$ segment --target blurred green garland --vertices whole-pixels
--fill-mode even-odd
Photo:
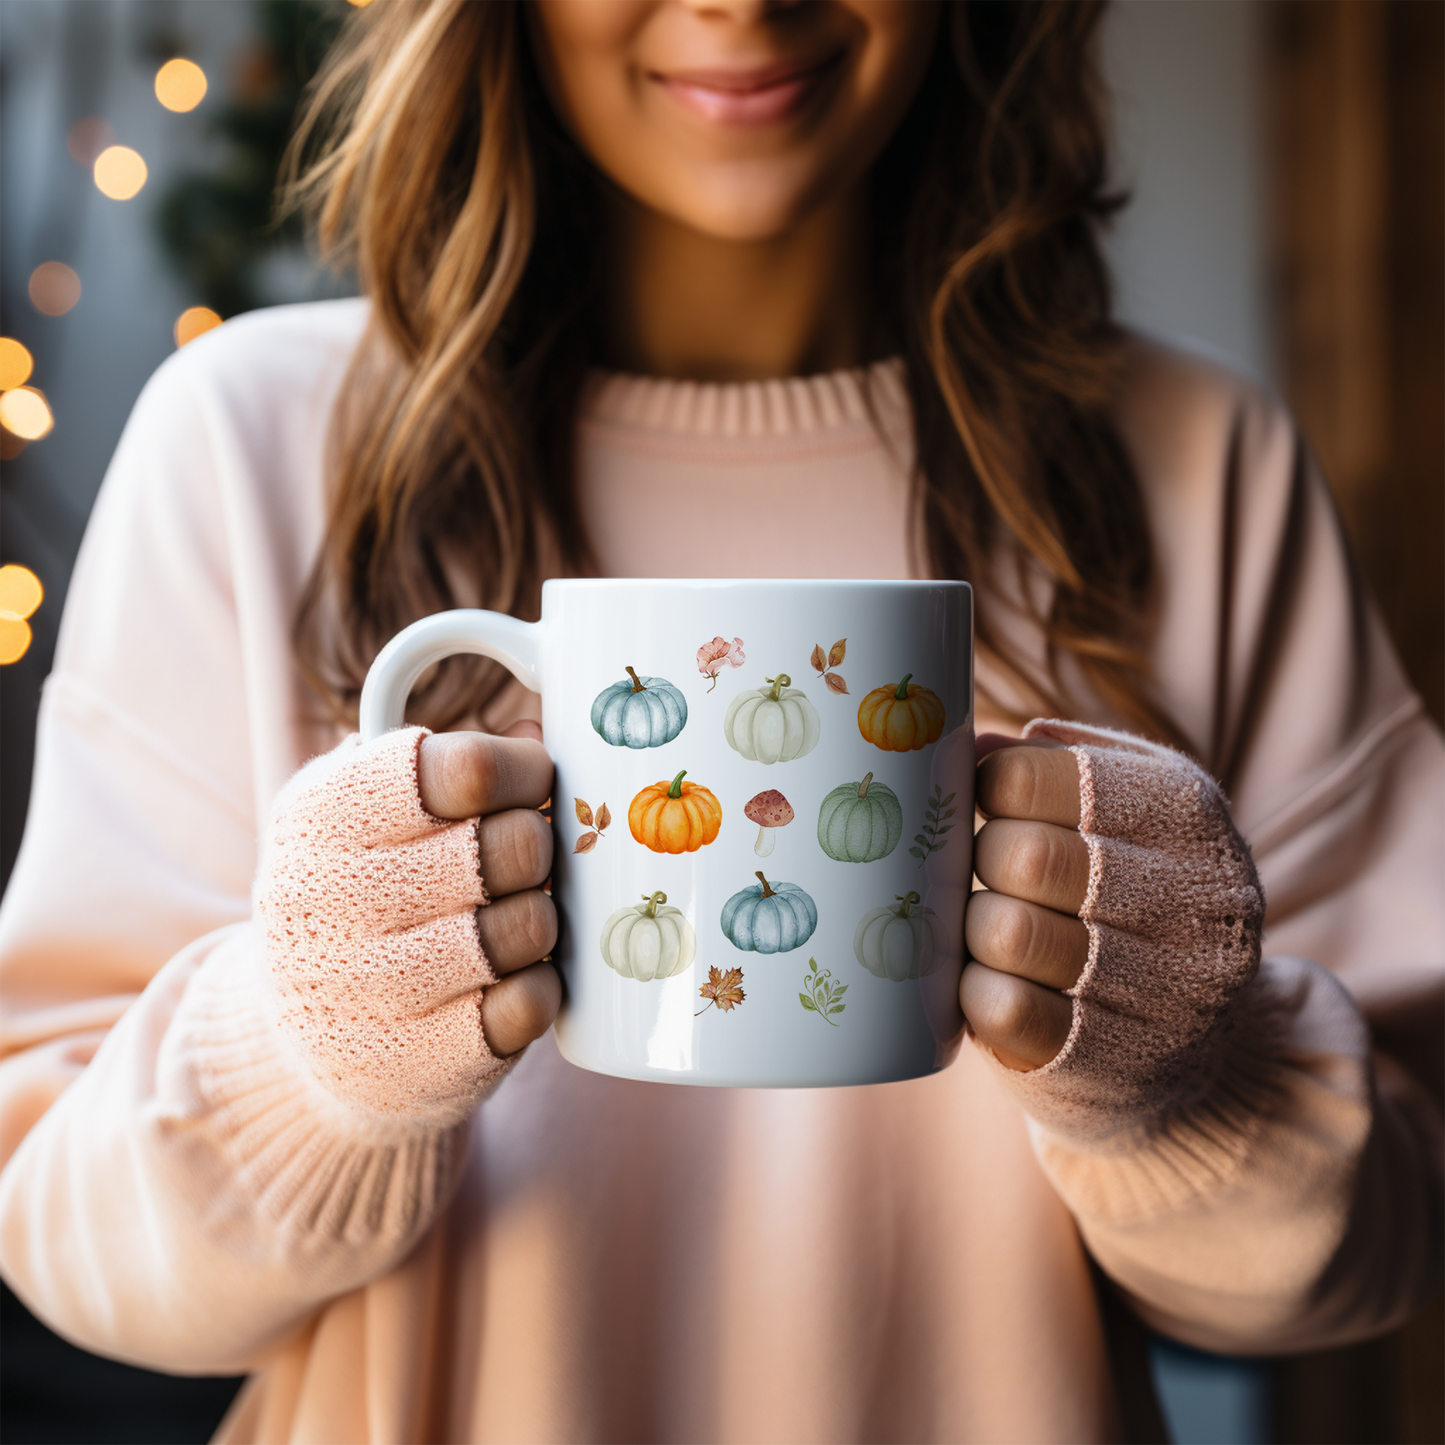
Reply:
[[[218,170],[182,175],[166,190],[156,214],[160,238],[170,258],[203,303],[226,318],[264,304],[256,283],[258,264],[273,251],[300,246],[303,238],[300,218],[293,216],[278,224],[273,221],[276,178],[302,95],[339,30],[346,6],[309,0],[256,0],[256,35],[252,48],[243,55],[234,96],[210,121],[210,130],[227,142],[226,158]]]

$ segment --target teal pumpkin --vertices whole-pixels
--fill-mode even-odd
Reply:
[[[631,680],[623,680],[604,689],[593,702],[590,715],[592,726],[610,745],[635,749],[661,746],[677,737],[686,724],[688,713],[685,697],[676,686],[664,679],[653,677],[640,678],[632,667],[625,668]]]
[[[820,810],[817,834],[819,844],[828,856],[838,861],[860,863],[876,861],[891,853],[901,838],[903,821],[901,805],[895,793],[885,785],[874,781],[870,771],[860,783],[846,783],[832,790],[825,798]]]
[[[765,954],[785,952],[798,948],[810,938],[817,925],[817,910],[813,899],[797,885],[787,882],[769,883],[762,873],[757,872],[759,883],[745,888],[731,897],[724,906],[720,920],[723,933],[737,949]]]

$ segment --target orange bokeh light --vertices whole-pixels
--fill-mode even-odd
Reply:
[[[14,620],[0,616],[0,666],[13,663],[21,659],[28,649],[32,638],[31,628],[26,621]]]
[[[22,385],[29,379],[33,369],[33,359],[27,348],[12,338],[0,337],[0,391],[6,391]]]
[[[48,261],[35,268],[29,279],[28,292],[32,304],[44,314],[51,316],[63,315],[73,308],[81,298],[82,289],[80,277],[72,268],[58,261]]]
[[[43,599],[43,588],[37,576],[26,567],[16,564],[0,567],[0,664],[11,664],[24,656],[32,639],[32,631],[25,619],[32,615]]]
[[[182,113],[192,111],[205,96],[208,86],[206,75],[200,66],[187,59],[176,58],[166,62],[156,74],[154,85],[156,97],[164,107],[174,112]]]
[[[221,325],[223,318],[212,309],[203,306],[189,307],[177,318],[174,328],[174,335],[177,347],[181,347],[204,333]]]
[[[109,198],[121,201],[129,200],[139,193],[146,181],[148,173],[145,161],[133,148],[113,144],[101,152],[94,163],[93,176],[98,189]]]
[[[34,388],[20,387],[0,393],[0,422],[8,431],[27,441],[35,441],[49,433],[53,426],[53,416],[44,395]]]

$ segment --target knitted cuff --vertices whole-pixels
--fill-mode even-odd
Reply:
[[[319,1079],[337,1096],[378,1114],[415,1116],[440,1125],[465,1117],[490,1081],[505,1068],[484,1043],[479,1005],[482,990],[496,979],[482,952],[474,910],[487,902],[478,864],[477,819],[451,824],[431,817],[421,805],[415,763],[424,728],[397,730],[365,746],[354,737],[300,771],[278,798],[256,888],[256,908],[265,925],[267,957],[281,1025]]]
[[[1029,1073],[1006,1070],[1008,1086],[1039,1124],[1082,1143],[1097,1143],[1162,1119],[1205,1095],[1219,1080],[1230,1030],[1219,1025],[1258,968],[1265,899],[1247,846],[1235,828],[1224,796],[1212,779],[1190,759],[1168,748],[1108,730],[1051,720],[1035,720],[1024,734],[1070,744],[1080,772],[1081,824],[1090,859],[1089,891],[1079,915],[1088,927],[1089,955],[1083,974],[1070,993],[1074,1001],[1071,1033],[1051,1063]]]

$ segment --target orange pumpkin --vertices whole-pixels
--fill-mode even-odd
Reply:
[[[862,738],[885,751],[904,752],[920,749],[940,739],[945,718],[943,702],[932,690],[910,682],[911,672],[896,687],[889,685],[873,689],[863,699],[858,708],[858,722]]]
[[[682,782],[686,769],[670,782],[662,780],[641,790],[633,799],[628,810],[629,825],[633,838],[655,852],[677,854],[694,851],[718,837],[722,816],[721,804],[710,790],[698,784]]]

